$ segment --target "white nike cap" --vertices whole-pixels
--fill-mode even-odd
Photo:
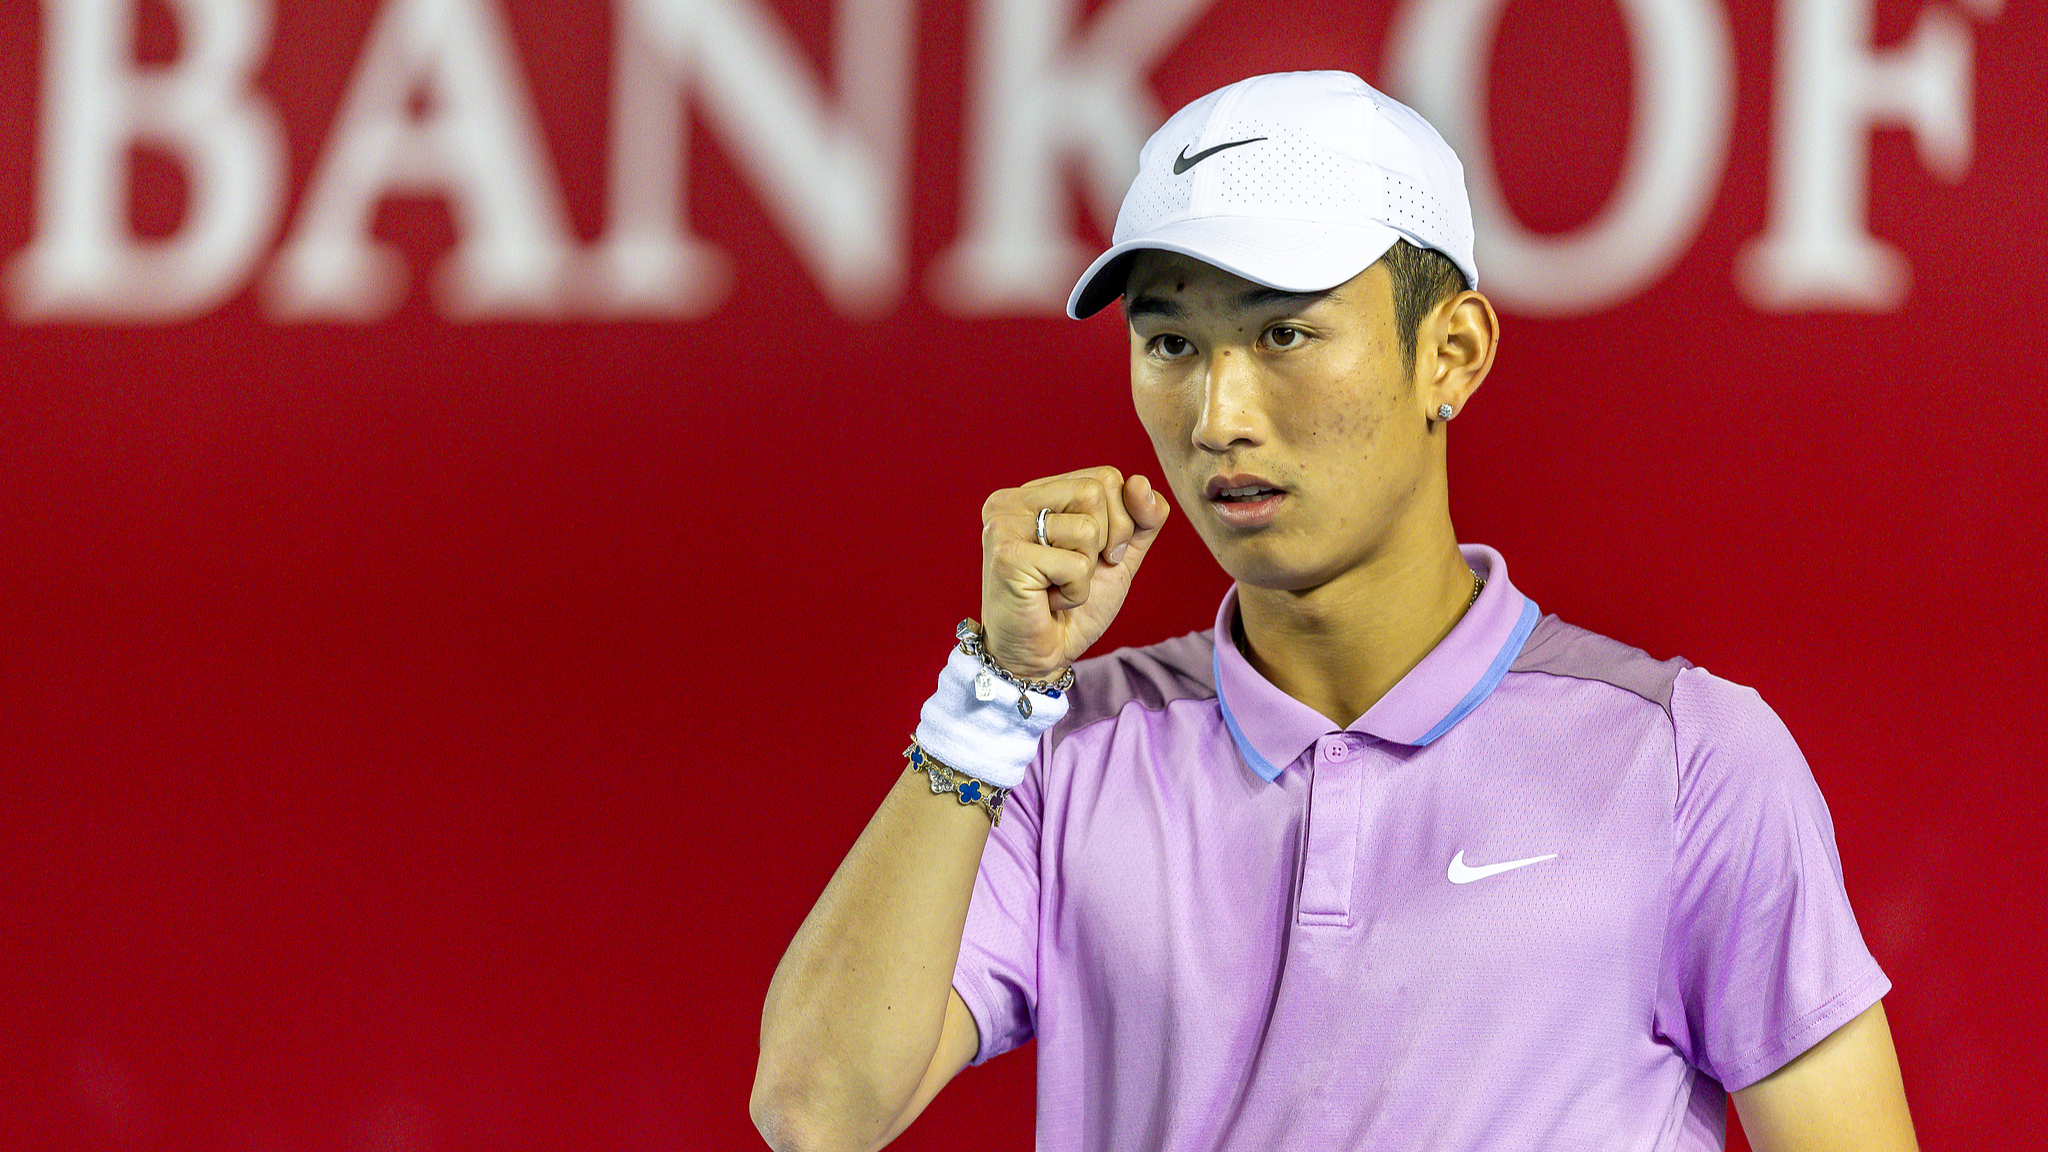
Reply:
[[[1121,206],[1110,247],[1089,266],[1071,293],[1067,313],[1077,319],[1088,317],[1122,294],[1131,253],[1158,248],[1190,256],[1265,286],[1293,292],[1321,291],[1345,282],[1379,259],[1398,238],[1443,253],[1458,266],[1470,287],[1477,287],[1472,218],[1461,163],[1439,134],[1418,114],[1347,72],[1324,71],[1270,74],[1248,78],[1201,97],[1177,112],[1150,138],[1140,153],[1139,172]]]

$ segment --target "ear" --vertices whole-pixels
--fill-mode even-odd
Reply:
[[[1447,404],[1456,412],[1462,412],[1468,400],[1484,381],[1493,364],[1498,338],[1498,319],[1488,299],[1476,290],[1467,290],[1443,302],[1423,321],[1418,337],[1416,364],[1418,394],[1432,419],[1439,406]]]

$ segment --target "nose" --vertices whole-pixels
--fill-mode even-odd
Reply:
[[[1236,446],[1254,446],[1262,441],[1264,428],[1260,412],[1257,368],[1250,357],[1238,349],[1222,348],[1209,359],[1203,382],[1204,392],[1199,416],[1192,431],[1192,440],[1196,447],[1213,452],[1225,452]]]

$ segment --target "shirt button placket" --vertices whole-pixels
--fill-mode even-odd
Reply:
[[[1362,763],[1347,734],[1332,734],[1319,740],[1312,758],[1307,837],[1297,921],[1304,926],[1345,926],[1351,923],[1362,783],[1359,774]]]

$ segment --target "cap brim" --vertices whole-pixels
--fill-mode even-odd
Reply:
[[[1189,256],[1261,285],[1289,292],[1321,291],[1345,283],[1381,257],[1402,234],[1381,224],[1344,225],[1253,217],[1205,217],[1174,222],[1116,244],[1096,258],[1077,281],[1066,310],[1073,319],[1089,318],[1123,293],[1131,259],[1141,250],[1162,250]]]

